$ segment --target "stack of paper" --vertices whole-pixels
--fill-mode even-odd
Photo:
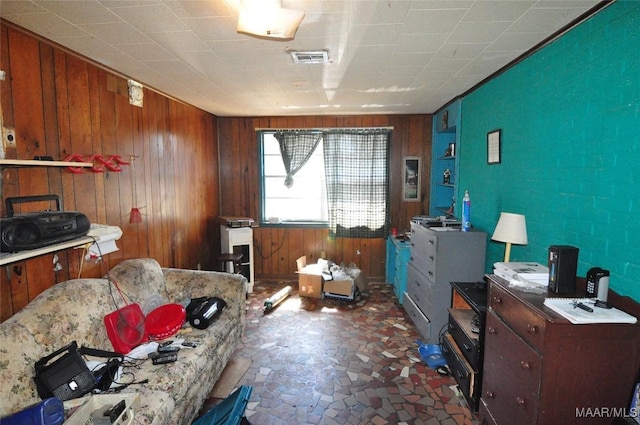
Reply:
[[[595,298],[546,298],[543,304],[575,324],[602,323],[624,323],[633,324],[637,322],[637,318],[613,307],[607,308],[602,308],[594,305]]]
[[[534,262],[496,262],[494,265],[494,274],[508,281],[512,287],[514,286],[537,293],[542,293],[547,290],[549,279],[549,271],[547,266]]]

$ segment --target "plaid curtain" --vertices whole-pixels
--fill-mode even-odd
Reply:
[[[302,168],[302,167],[310,158],[322,137],[322,133],[318,132],[304,131],[289,131],[285,132],[278,132],[273,135],[279,143],[281,154],[287,174],[284,183],[288,189],[293,185],[293,175]]]
[[[381,238],[385,237],[388,212],[388,157],[390,129],[350,130],[323,130],[324,159],[327,189],[330,236],[334,237]]]

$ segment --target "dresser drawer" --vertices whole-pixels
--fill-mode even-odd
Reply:
[[[537,419],[539,389],[541,377],[542,357],[492,312],[488,312],[487,316],[485,332],[484,358],[482,390],[482,398],[496,423],[503,424],[535,424]]]
[[[481,398],[479,405],[479,417],[480,425],[497,425],[494,419],[489,411],[487,406],[484,400],[482,399]]]
[[[545,333],[546,321],[513,296],[497,285],[492,283],[490,289],[488,302],[491,309],[511,327],[520,336],[540,351],[542,350]]]
[[[477,374],[467,361],[456,344],[451,334],[446,333],[442,341],[441,348],[443,356],[446,360],[447,364],[460,388],[463,393],[472,406],[470,406],[474,411],[478,409],[475,402],[471,401],[476,395],[478,387]]]
[[[426,342],[433,343],[437,343],[438,335],[434,335],[433,340],[431,337],[431,324],[429,320],[416,304],[409,293],[405,292],[403,299],[403,306],[405,310],[410,317],[420,335],[424,338]]]
[[[429,313],[432,300],[433,282],[418,270],[412,262],[409,262],[407,269],[407,292],[412,298],[415,303],[428,315]]]
[[[473,310],[453,309],[449,309],[449,316],[448,329],[456,344],[474,370],[478,371],[480,366],[480,344],[478,334],[474,334],[471,330],[472,326],[471,322],[477,316]]]
[[[411,227],[411,259],[420,263],[426,267],[435,262],[438,246],[438,237],[430,231],[423,227],[412,222]]]

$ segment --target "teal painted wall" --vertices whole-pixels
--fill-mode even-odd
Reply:
[[[501,211],[525,214],[527,222],[529,245],[512,247],[511,261],[535,261],[545,264],[549,245],[558,244],[572,245],[580,248],[578,275],[585,276],[589,267],[598,266],[611,270],[610,288],[640,302],[640,1],[614,3],[533,55],[465,96],[462,102],[462,116],[458,200],[468,188],[472,201],[471,215],[473,226],[492,234]],[[486,134],[493,129],[502,129],[502,164],[486,165]],[[491,271],[493,263],[503,259],[504,244],[490,241],[488,245],[486,271]]]

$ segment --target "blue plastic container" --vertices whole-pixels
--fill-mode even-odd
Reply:
[[[241,386],[229,396],[220,403],[194,422],[192,425],[240,425],[243,419],[246,408],[252,392],[252,387],[248,386]]]
[[[442,355],[441,350],[439,345],[435,344],[425,344],[418,340],[415,341],[419,346],[418,350],[421,358],[430,368],[435,370],[439,367],[445,366],[447,365],[446,360]]]
[[[64,421],[64,411],[63,402],[56,398],[47,398],[24,409],[18,412],[2,418],[0,418],[1,425],[61,425]]]

